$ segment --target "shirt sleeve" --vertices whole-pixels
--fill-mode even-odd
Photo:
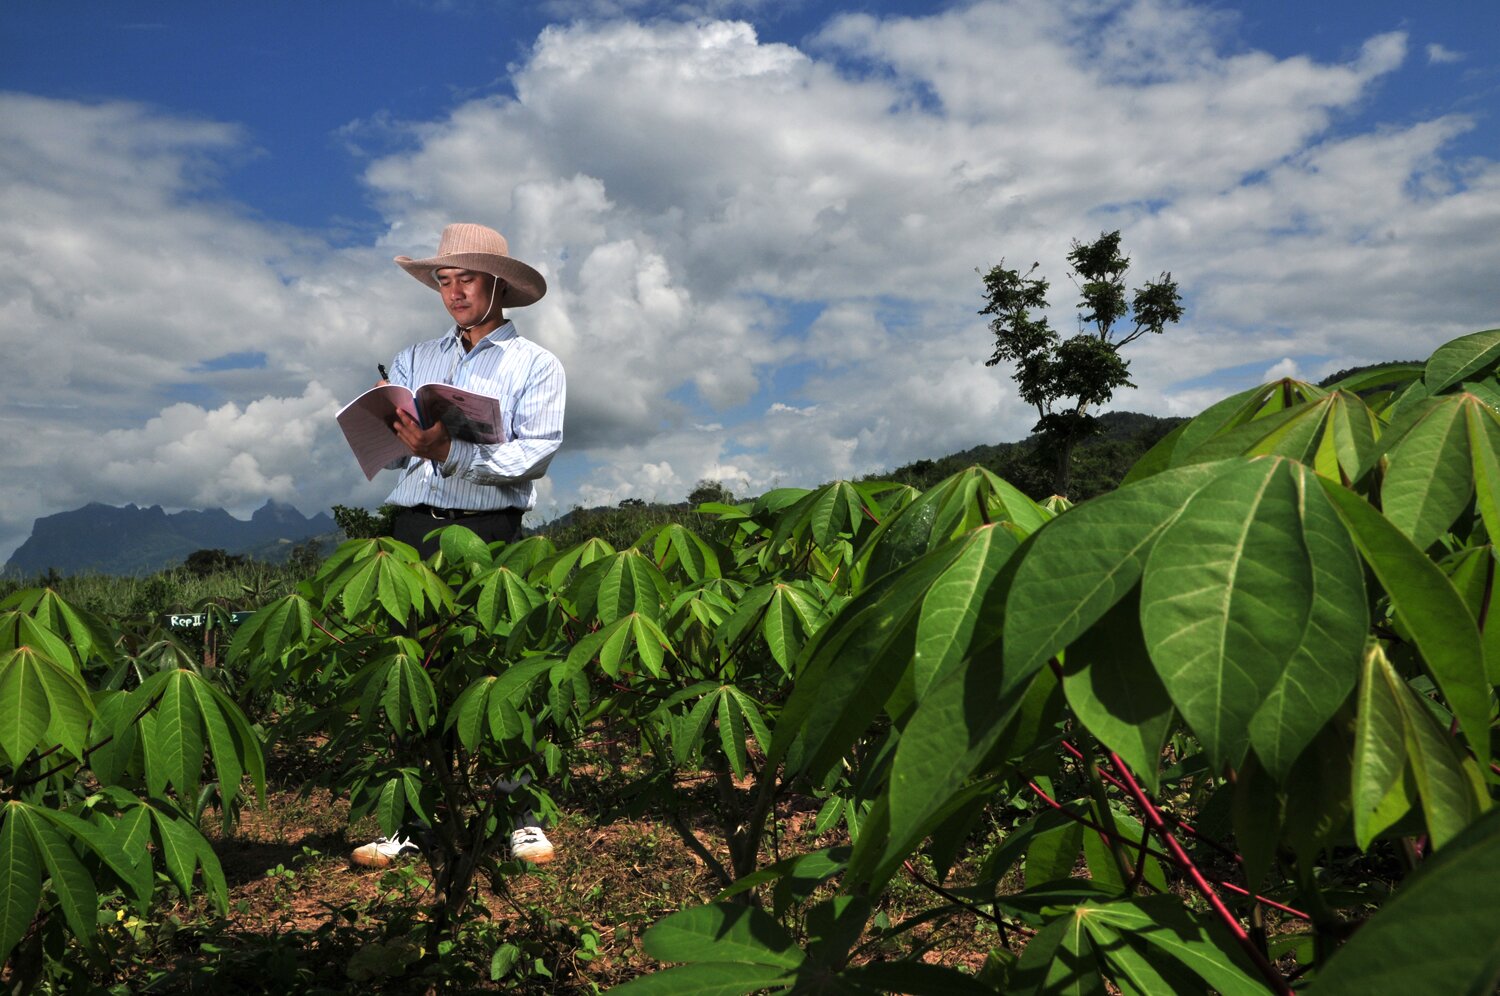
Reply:
[[[536,357],[518,399],[511,421],[509,440],[501,444],[485,445],[459,440],[452,440],[447,460],[439,468],[443,477],[459,476],[464,480],[486,485],[541,478],[562,441],[567,381],[561,363],[548,352]]]

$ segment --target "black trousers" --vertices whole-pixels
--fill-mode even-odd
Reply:
[[[523,511],[519,509],[508,509],[491,512],[468,513],[450,517],[445,514],[447,510],[434,510],[424,505],[399,510],[392,521],[392,537],[416,548],[421,557],[425,558],[438,551],[438,539],[435,535],[429,540],[424,538],[428,533],[449,525],[461,525],[472,531],[485,543],[500,541],[512,542],[520,537]]]

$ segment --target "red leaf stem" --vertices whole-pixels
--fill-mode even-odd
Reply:
[[[315,627],[337,643],[343,645],[345,641],[332,632],[323,625],[321,621],[316,618],[310,620]]]
[[[1132,848],[1141,845],[1112,833],[1093,821],[1068,810],[1033,782],[1028,782],[1028,787],[1048,805],[1058,811],[1065,817],[1106,836],[1113,836]],[[1280,903],[1267,897],[1252,893],[1228,880],[1204,874],[1215,884],[1244,897],[1251,899],[1305,921],[1311,922],[1311,916],[1307,913]],[[1172,855],[1154,848],[1144,847],[1145,852],[1156,858],[1166,861],[1176,866],[1178,862]]]
[[[1115,752],[1110,752],[1110,759],[1154,831],[1176,858],[1176,863],[1185,872],[1221,920],[1230,930],[1242,949],[1261,972],[1272,989],[1282,996],[1295,996],[1293,991],[1277,969],[1267,960],[1238,919],[1225,905],[1212,886],[1171,832],[1160,812],[1135,780],[1128,768]]]
[[[1203,834],[1174,814],[1162,810],[1162,817],[1177,828],[1216,850],[1237,864],[1243,864],[1243,859],[1237,852],[1220,842]],[[1103,778],[1122,792],[1129,793],[1125,783],[1101,768],[1099,772]],[[1088,758],[1075,746],[1067,741],[1063,741],[1061,746],[1078,760],[1087,763]]]

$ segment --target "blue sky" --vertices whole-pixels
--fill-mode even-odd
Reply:
[[[523,333],[558,351],[570,374],[569,437],[542,494],[537,517],[633,496],[678,501],[700,477],[719,477],[740,493],[864,473],[982,443],[1021,437],[1034,419],[988,356],[975,268],[1036,258],[1052,281],[1059,325],[1072,313],[1063,258],[1070,240],[1121,227],[1136,281],[1170,269],[1183,285],[1189,315],[1163,339],[1132,346],[1136,385],[1113,406],[1189,415],[1224,393],[1274,375],[1317,376],[1358,362],[1419,356],[1453,335],[1498,324],[1496,222],[1500,220],[1500,3],[1182,3],[1159,0],[997,0],[963,4],[571,1],[527,5],[471,0],[216,5],[118,1],[8,6],[0,20],[0,423],[25,432],[0,460],[0,558],[27,536],[32,519],[94,500],[249,511],[271,496],[313,512],[334,503],[378,503],[390,482],[363,483],[331,417],[402,344],[440,331],[438,300],[390,265],[393,254],[423,255],[448,219],[491,223],[551,281],[548,299],[514,315]]]
[[[465,98],[511,92],[506,67],[525,58],[538,33],[553,21],[547,4],[456,2],[194,4],[186,2],[95,2],[71,5],[67,18],[44,5],[15,5],[0,28],[5,55],[0,87],[84,101],[122,99],[245,126],[252,150],[222,176],[225,191],[265,217],[330,231],[379,229],[383,221],[356,180],[360,162],[340,134],[348,125],[383,114],[404,121],[438,117]],[[1423,5],[1385,0],[1310,4],[1288,0],[1260,0],[1256,3],[1206,5],[1223,14],[1225,47],[1334,61],[1353,58],[1366,38],[1390,31],[1408,32],[1416,55],[1334,126],[1349,129],[1407,123],[1461,108],[1480,113],[1495,105],[1500,89],[1500,4],[1478,0]],[[731,16],[748,16],[762,41],[798,45],[837,13],[920,14],[934,5],[885,1],[859,4],[793,3],[726,7]],[[1492,127],[1458,139],[1453,151],[1496,156],[1500,131]],[[1425,49],[1434,44],[1456,57],[1450,72],[1429,72]],[[659,16],[662,11],[643,6],[640,13]]]

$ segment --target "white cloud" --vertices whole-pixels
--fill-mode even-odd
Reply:
[[[217,505],[247,513],[270,497],[294,503],[310,514],[337,502],[368,499],[370,489],[348,472],[348,454],[331,420],[336,398],[351,396],[410,334],[402,313],[419,314],[393,266],[387,279],[371,279],[380,256],[368,249],[337,252],[302,233],[257,222],[211,196],[213,176],[225,162],[246,154],[239,133],[222,125],[178,119],[126,102],[87,104],[0,94],[0,331],[6,363],[0,365],[0,424],[12,430],[0,492],[0,555],[24,540],[33,518],[95,501],[190,507]],[[234,353],[265,354],[265,364],[216,371],[209,361]]]
[[[1221,13],[1167,0],[1011,0],[954,7],[927,17],[838,16],[802,48],[762,41],[745,22],[584,21],[546,29],[512,70],[510,95],[464,101],[436,120],[353,125],[400,134],[404,151],[372,160],[362,176],[387,224],[376,244],[335,250],[315,236],[266,223],[213,195],[215,171],[250,154],[236,128],[127,105],[0,98],[0,319],[5,351],[3,425],[34,425],[36,404],[51,404],[56,417],[7,453],[0,551],[19,542],[31,517],[92,500],[255,506],[271,495],[315,508],[382,497],[385,482],[364,486],[327,416],[403,343],[438,331],[439,301],[390,265],[391,255],[430,252],[445,221],[494,223],[549,280],[548,298],[515,316],[523,332],[557,352],[569,371],[568,439],[542,495],[543,510],[636,497],[680,500],[700,478],[722,479],[737,494],[864,473],[986,442],[1020,438],[1036,420],[989,356],[976,267],[1038,260],[1053,284],[1054,323],[1066,329],[1073,313],[1063,262],[1070,240],[1122,227],[1134,284],[1167,269],[1181,282],[1190,310],[1182,327],[1131,347],[1135,388],[1115,406],[1188,415],[1263,371],[1322,369],[1424,354],[1450,336],[1497,323],[1492,275],[1500,269],[1500,169],[1489,159],[1454,160],[1454,139],[1489,122],[1455,115],[1358,132],[1347,121],[1408,57],[1405,35],[1373,36],[1345,63],[1243,50]],[[206,360],[247,350],[266,354],[264,369],[204,370]],[[641,8],[625,0],[569,12],[632,16]]]
[[[1302,379],[1298,363],[1293,359],[1288,357],[1283,359],[1266,370],[1260,379],[1264,382],[1270,382],[1285,379]]]
[[[1449,49],[1440,43],[1431,43],[1426,46],[1426,52],[1429,64],[1450,64],[1459,62],[1465,59],[1464,53]]]

